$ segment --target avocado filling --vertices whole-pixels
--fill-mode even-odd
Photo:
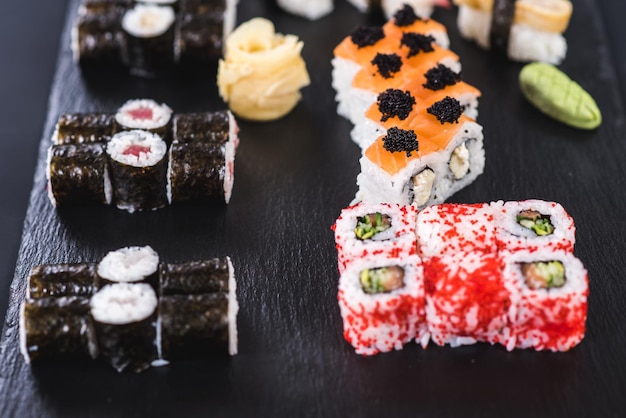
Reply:
[[[387,215],[377,212],[368,214],[362,217],[357,217],[357,224],[355,230],[355,234],[359,239],[364,240],[368,239],[381,232],[385,231],[391,227],[391,218]]]
[[[360,274],[360,281],[363,291],[370,294],[383,293],[392,291],[404,287],[404,268],[397,266],[389,266],[387,267],[375,268],[362,270]]]
[[[516,218],[517,222],[524,227],[533,231],[536,235],[540,236],[551,235],[554,231],[554,226],[551,224],[549,216],[541,214],[540,212],[532,210],[524,210],[520,211]]]
[[[563,265],[560,261],[555,260],[551,261],[545,261],[526,263],[521,263],[521,271],[525,279],[527,286],[531,289],[546,289],[562,287],[566,283],[565,270]]]

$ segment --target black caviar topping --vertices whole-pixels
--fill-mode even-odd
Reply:
[[[385,36],[382,27],[376,26],[359,26],[351,33],[351,38],[352,42],[360,48],[373,45],[375,44]]]
[[[393,74],[399,72],[402,66],[402,60],[400,56],[394,53],[390,54],[384,54],[378,53],[371,62],[374,66],[375,64],[378,68],[378,73],[384,78],[391,78]]]
[[[392,127],[387,131],[387,135],[383,139],[383,145],[384,149],[390,152],[406,152],[408,157],[410,157],[412,151],[418,151],[418,143],[416,133],[412,130],[404,130],[396,127]]]
[[[408,32],[403,34],[401,41],[401,46],[406,46],[409,48],[409,52],[407,58],[417,55],[420,51],[426,52],[430,52],[434,51],[432,44],[435,40],[432,36],[412,32]]]
[[[443,99],[435,103],[427,109],[427,112],[435,116],[442,124],[446,122],[449,123],[458,123],[458,120],[463,112],[463,108],[458,100],[447,96]]]
[[[415,13],[413,8],[409,4],[404,4],[403,8],[397,10],[393,17],[395,25],[399,27],[404,27],[412,25],[416,20],[422,20],[422,18]]]
[[[462,80],[461,79],[461,73],[456,73],[446,66],[439,63],[437,66],[430,69],[425,73],[426,81],[423,85],[425,88],[436,91],[437,90],[443,89],[447,86],[451,86]]]
[[[404,91],[396,89],[388,89],[379,94],[377,100],[378,108],[382,115],[381,120],[383,122],[390,118],[397,117],[401,120],[406,119],[412,110],[416,102],[415,98],[411,95],[409,91]]]

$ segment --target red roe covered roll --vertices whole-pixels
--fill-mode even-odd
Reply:
[[[405,344],[415,340],[427,345],[428,335],[424,319],[424,294],[421,264],[418,257],[414,256],[398,258],[385,256],[357,259],[349,264],[341,275],[339,282],[338,300],[344,327],[344,337],[355,349],[358,354],[370,355],[402,349]]]
[[[333,226],[338,257],[339,273],[343,272],[348,264],[354,260],[372,255],[378,256],[402,257],[416,255],[415,234],[416,209],[411,206],[405,206],[394,204],[379,204],[373,205],[357,204],[343,210],[341,214]]]
[[[523,250],[513,253],[506,253],[503,257],[505,267],[503,275],[510,280],[510,285],[516,294],[516,314],[511,325],[512,331],[516,339],[516,348],[533,348],[537,350],[566,351],[577,345],[583,339],[585,332],[585,323],[587,315],[588,281],[587,272],[580,260],[570,252],[547,249],[539,251],[529,251]]]

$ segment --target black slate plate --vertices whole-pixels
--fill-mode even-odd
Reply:
[[[283,120],[261,124],[241,121],[241,144],[237,155],[234,190],[230,206],[173,206],[155,212],[131,215],[106,206],[55,211],[45,197],[45,154],[56,117],[66,111],[113,110],[128,98],[151,97],[167,103],[177,112],[223,109],[210,73],[205,78],[172,76],[157,80],[139,80],[120,73],[86,77],[72,64],[68,30],[78,2],[70,3],[26,221],[0,347],[0,416],[135,416],[139,415],[334,416],[415,416],[616,416],[626,408],[626,305],[622,301],[626,288],[621,272],[626,245],[621,214],[626,198],[621,167],[625,144],[624,111],[602,25],[593,0],[578,1],[567,35],[570,51],[561,67],[596,98],[605,118],[602,126],[594,132],[577,131],[542,116],[523,99],[516,84],[521,64],[508,62],[461,39],[455,26],[455,10],[438,10],[434,17],[448,26],[453,50],[461,56],[466,81],[482,89],[479,122],[484,126],[487,161],[485,173],[450,201],[469,202],[539,198],[561,202],[578,223],[576,254],[590,271],[588,335],[579,346],[567,353],[513,351],[482,344],[454,349],[431,346],[426,351],[411,343],[404,350],[368,358],[357,356],[343,339],[336,297],[337,272],[331,224],[355,194],[359,151],[349,140],[350,124],[336,115],[330,76],[331,49],[359,23],[382,23],[381,17],[361,15],[343,1],[337,1],[335,13],[313,23],[283,13],[269,2],[241,0],[238,15],[239,23],[257,15],[272,18],[279,32],[297,34],[305,42],[304,55],[312,81],[298,107]],[[235,263],[241,308],[239,318],[240,354],[230,359],[218,358],[202,362],[183,362],[138,374],[119,374],[99,362],[48,365],[31,369],[22,361],[17,342],[17,315],[29,269],[35,264],[98,260],[111,248],[150,243],[165,260],[173,262],[229,254]]]

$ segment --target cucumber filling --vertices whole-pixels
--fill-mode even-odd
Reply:
[[[395,265],[386,267],[366,269],[361,271],[360,276],[360,281],[363,291],[370,294],[385,293],[404,287],[404,268]]]
[[[377,212],[368,214],[362,217],[357,217],[357,224],[354,232],[357,238],[361,240],[371,239],[375,235],[388,229],[391,227],[391,218],[387,215]]]

